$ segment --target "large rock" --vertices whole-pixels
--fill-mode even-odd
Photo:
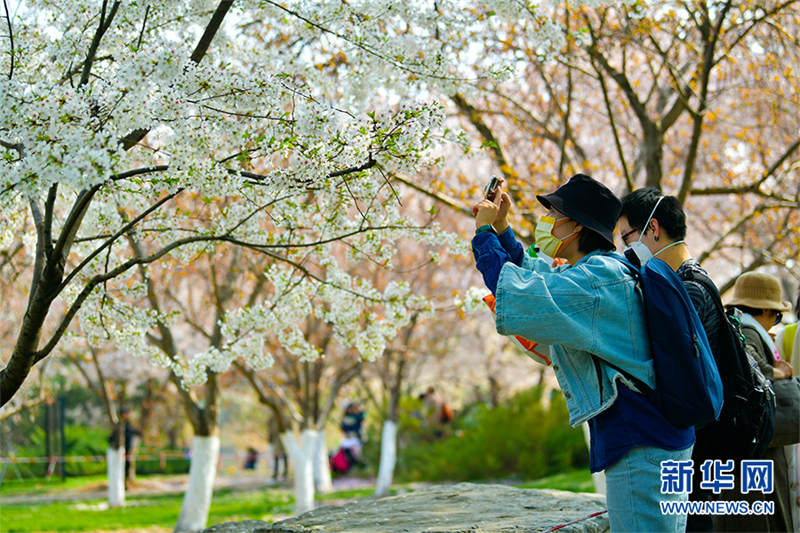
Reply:
[[[205,530],[205,533],[299,533],[326,532],[379,533],[436,533],[471,532],[475,533],[506,532],[522,533],[551,531],[554,527],[569,524],[557,531],[596,533],[609,531],[604,497],[599,495],[567,492],[555,490],[519,489],[502,485],[462,484],[434,486],[408,493],[377,499],[366,499],[338,506],[321,507],[298,516],[272,524],[256,521],[221,524]]]

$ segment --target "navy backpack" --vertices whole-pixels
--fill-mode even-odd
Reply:
[[[680,428],[704,425],[719,418],[723,402],[723,389],[720,377],[703,325],[681,280],[668,264],[657,258],[651,259],[638,269],[626,259],[615,255],[628,269],[637,281],[643,295],[643,301],[655,372],[655,387],[651,388],[625,371],[612,365],[616,369],[631,379],[643,394],[650,399],[669,422]]]

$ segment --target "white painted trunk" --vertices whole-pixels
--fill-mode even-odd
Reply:
[[[388,492],[391,486],[396,463],[397,441],[397,425],[394,421],[386,420],[383,424],[382,430],[380,462],[375,492],[375,496],[385,496]]]
[[[598,472],[592,474],[594,484],[596,493],[604,495],[606,494],[606,489],[605,476],[604,472]],[[590,449],[590,431],[589,427],[588,422],[583,422],[582,427],[586,443],[588,448]]]
[[[295,514],[299,515],[314,508],[314,475],[313,462],[316,439],[316,432],[312,430],[304,430],[300,442],[291,431],[281,434],[281,438],[292,466],[294,482],[295,504]]]
[[[192,443],[191,460],[188,485],[183,500],[179,517],[174,532],[193,532],[205,529],[212,496],[220,445],[219,436],[194,436]]]
[[[108,501],[109,507],[121,507],[125,505],[125,489],[124,476],[125,454],[125,447],[114,449],[109,447],[107,450],[107,469],[108,491]]]
[[[315,431],[316,435],[314,450],[313,467],[313,474],[316,486],[316,490],[321,493],[327,493],[331,492],[333,488],[327,447],[325,441],[325,434],[324,430]]]

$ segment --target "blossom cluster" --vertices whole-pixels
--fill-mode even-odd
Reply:
[[[453,235],[404,214],[391,177],[412,174],[435,159],[437,141],[456,137],[444,131],[444,109],[431,94],[464,89],[483,77],[508,75],[510,65],[482,64],[472,36],[522,17],[539,30],[538,39],[555,38],[550,21],[539,9],[513,1],[479,2],[398,0],[238,2],[203,57],[190,60],[202,30],[210,21],[207,2],[171,0],[156,3],[126,2],[98,17],[99,2],[32,0],[13,17],[14,51],[0,55],[0,107],[0,246],[7,246],[24,227],[23,244],[32,255],[45,234],[26,222],[29,206],[45,206],[55,236],[75,234],[67,249],[68,269],[76,268],[60,295],[66,307],[80,305],[79,324],[92,343],[110,338],[124,350],[169,367],[188,384],[202,383],[207,371],[223,372],[237,356],[257,369],[271,365],[270,342],[299,358],[320,357],[320,350],[301,335],[295,325],[312,314],[331,324],[339,342],[368,358],[380,357],[388,340],[418,312],[429,312],[432,304],[399,281],[378,286],[352,265],[365,260],[390,268],[397,241],[407,237],[435,247],[466,251],[466,245]],[[265,273],[273,294],[268,302],[229,310],[223,321],[223,345],[184,354],[166,353],[154,347],[148,334],[159,323],[170,323],[176,316],[146,308],[146,289],[132,260],[141,253],[190,264],[203,254],[214,254],[221,242],[263,252],[272,264]],[[85,301],[77,300],[85,285],[103,279]],[[80,199],[92,199],[82,216],[73,216]],[[315,264],[316,276],[307,276],[300,265]]]

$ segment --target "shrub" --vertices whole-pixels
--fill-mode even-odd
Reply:
[[[564,398],[555,390],[548,402],[543,401],[541,387],[535,387],[519,393],[494,409],[481,404],[469,405],[458,414],[443,438],[433,438],[432,433],[414,413],[420,411],[413,398],[400,403],[403,409],[399,422],[399,445],[396,478],[403,481],[426,480],[434,481],[447,480],[455,481],[514,477],[532,479],[574,468],[588,466],[588,454],[582,430],[570,428]],[[369,463],[377,466],[380,443],[378,429],[371,437],[365,451]]]

